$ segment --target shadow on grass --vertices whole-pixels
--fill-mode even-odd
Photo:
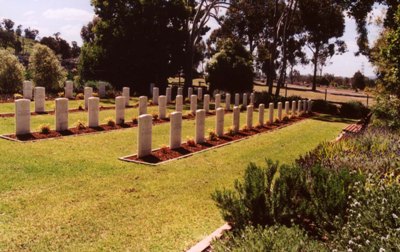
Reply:
[[[345,118],[333,115],[325,114],[319,114],[321,115],[316,115],[309,119],[315,120],[327,122],[337,122],[350,124],[355,123],[358,121],[354,119]]]

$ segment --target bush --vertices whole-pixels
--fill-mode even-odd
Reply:
[[[107,118],[106,120],[106,124],[111,127],[115,127],[116,125],[116,124],[115,120],[111,118]]]
[[[77,100],[83,100],[84,98],[84,94],[82,93],[78,93],[75,98]]]
[[[210,84],[210,88],[211,92],[216,89],[228,91],[232,94],[236,92],[244,92],[252,90],[253,86],[253,70],[252,55],[240,44],[228,39],[222,42],[218,47],[219,52],[213,55],[210,61],[207,65],[208,78],[207,79]]]
[[[328,251],[328,249],[324,246],[322,242],[318,242],[311,239],[304,231],[297,227],[290,228],[283,226],[275,226],[266,228],[258,227],[257,228],[249,226],[238,234],[228,233],[223,239],[215,241],[212,245],[212,251],[218,252],[233,251],[244,251],[242,252],[251,251],[318,251]]]
[[[347,170],[335,171],[326,170],[317,166],[308,171],[297,166],[281,166],[268,160],[266,167],[261,168],[251,163],[246,170],[243,182],[235,181],[234,187],[236,191],[226,190],[218,190],[211,196],[221,211],[223,218],[239,230],[244,228],[248,225],[256,226],[291,225],[296,224],[313,234],[321,236],[327,235],[335,229],[334,220],[343,218],[347,205],[347,200],[353,184],[362,178],[354,174],[350,174]]]
[[[193,138],[187,138],[187,142],[188,146],[189,146],[193,147],[197,145],[196,144]]]
[[[400,129],[400,99],[392,96],[377,96],[377,102],[373,108],[372,124],[378,127],[386,127],[391,129],[396,130]]]
[[[342,105],[340,109],[340,115],[343,117],[349,118],[358,119],[366,117],[369,112],[369,109],[360,102],[358,101],[353,101],[342,104]]]
[[[51,49],[46,46],[40,44],[36,44],[33,48],[32,52],[29,58],[29,68],[32,74],[33,80],[37,86],[41,86],[46,88],[46,90],[53,91],[57,90],[62,87],[67,75],[66,71],[62,67],[59,60]]]
[[[320,113],[336,115],[339,113],[338,108],[337,106],[331,103],[324,100],[319,99],[313,101],[312,109],[314,112],[318,112]]]
[[[134,124],[138,124],[138,120],[137,117],[133,117],[132,120],[133,125]]]
[[[87,128],[86,124],[85,123],[81,121],[77,121],[75,124],[76,129],[81,130],[83,130]]]
[[[6,93],[11,94],[18,91],[24,79],[24,73],[25,69],[21,63],[19,63],[18,59],[13,55],[6,50],[0,49],[0,89],[2,93]]]
[[[45,134],[49,134],[51,131],[50,125],[48,124],[42,124],[44,125],[40,125],[39,130],[40,133]]]
[[[209,139],[210,141],[214,141],[218,140],[218,137],[215,131],[214,130],[210,130],[208,131],[209,135]]]

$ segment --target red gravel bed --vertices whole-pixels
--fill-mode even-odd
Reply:
[[[214,147],[226,144],[230,142],[242,139],[254,135],[265,132],[271,131],[275,129],[285,127],[305,119],[309,117],[308,115],[304,115],[304,116],[291,119],[288,121],[283,121],[275,123],[271,125],[265,125],[262,127],[255,127],[249,130],[241,130],[236,134],[232,136],[226,134],[214,140],[206,140],[206,142],[201,144],[193,144],[183,143],[180,148],[176,149],[170,149],[169,147],[163,148],[158,149],[153,151],[151,155],[145,157],[139,158],[135,155],[130,156],[123,158],[124,160],[133,161],[143,162],[153,164],[155,164],[173,159],[188,155]]]

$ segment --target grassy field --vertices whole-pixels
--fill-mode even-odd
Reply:
[[[263,163],[266,157],[285,163],[291,163],[300,155],[313,148],[320,142],[333,139],[349,121],[326,116],[303,121],[283,129],[257,136],[234,144],[155,167],[146,166],[118,161],[118,157],[136,153],[137,128],[76,137],[70,137],[33,143],[17,143],[0,139],[0,237],[0,251],[15,251],[19,250],[38,251],[88,251],[111,250],[146,251],[182,251],[203,238],[224,222],[209,195],[217,188],[230,187],[235,179],[241,177],[248,162]],[[169,125],[165,124],[153,127],[153,148],[168,143]],[[1,118],[0,123],[0,134],[13,132],[14,118]],[[32,117],[32,129],[42,123],[53,123],[54,117],[46,115]],[[183,136],[194,136],[194,120],[183,122]],[[85,120],[87,113],[79,112],[70,115],[70,124],[79,119]],[[101,120],[114,115],[114,110],[100,112]],[[214,128],[215,117],[207,117],[206,122],[207,128]],[[127,118],[137,115],[137,109],[127,109]],[[231,126],[233,115],[226,115],[225,127]],[[245,123],[245,113],[241,114],[241,124]],[[258,119],[255,112],[254,123]],[[154,106],[149,111],[158,109]]]

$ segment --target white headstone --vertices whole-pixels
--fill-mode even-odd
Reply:
[[[290,105],[289,101],[286,101],[285,104],[285,112],[286,116],[289,116],[290,110]]]
[[[168,104],[172,102],[172,96],[171,98],[172,94],[172,91],[171,87],[167,87],[166,90],[166,94],[167,102]]]
[[[253,127],[253,105],[248,105],[247,108],[247,126],[249,129]]]
[[[130,96],[130,88],[128,87],[124,87],[123,90],[122,96],[124,96],[125,100],[125,105],[126,107],[129,106]]]
[[[119,125],[124,124],[125,120],[125,97],[123,96],[119,96],[115,98],[115,107],[116,115],[116,119],[115,123]]]
[[[250,104],[253,105],[254,105],[255,101],[255,95],[256,94],[252,93],[250,95]]]
[[[203,108],[206,112],[207,114],[209,111],[210,95],[206,94],[204,95]]]
[[[231,95],[228,93],[227,92],[225,99],[225,104],[226,108],[225,109],[229,111],[231,106]]]
[[[274,121],[274,103],[269,103],[269,124],[272,124]]]
[[[73,97],[73,82],[71,81],[66,81],[65,84],[64,92],[65,98],[72,99]]]
[[[154,87],[153,90],[152,104],[154,105],[158,105],[159,89],[158,87]]]
[[[180,112],[172,112],[170,115],[170,148],[173,149],[179,148],[181,146],[182,130],[182,113]]]
[[[298,100],[298,112],[297,110],[298,114],[299,115],[300,115],[302,110],[302,100]]]
[[[240,104],[240,95],[241,94],[237,93],[235,95],[235,105],[233,105],[238,107]]]
[[[205,136],[204,138],[205,130],[205,110],[203,109],[201,109],[196,111],[195,128],[196,126],[195,137],[195,143],[197,144],[204,143],[205,141]]]
[[[282,119],[282,102],[278,102],[278,118],[280,122]]]
[[[179,87],[177,91],[177,95],[182,95],[183,97],[183,88],[181,87]]]
[[[240,107],[236,106],[234,106],[233,111],[233,128],[234,132],[238,132],[240,128]]]
[[[177,95],[175,101],[176,108],[174,109],[178,112],[182,112],[183,110],[183,95]]]
[[[20,99],[15,101],[15,110],[16,130],[16,135],[30,134],[30,115],[31,117],[30,108],[30,99]]]
[[[201,101],[203,96],[203,90],[200,86],[197,90],[197,92],[198,100]]]
[[[247,93],[243,93],[243,103],[242,101],[243,105],[243,106],[247,107],[248,102]]]
[[[106,82],[99,82],[98,87],[98,92],[100,93],[98,93],[100,98],[105,98],[106,96]]]
[[[259,123],[262,127],[264,124],[264,119],[265,109],[265,105],[263,104],[259,104]]]
[[[55,127],[56,131],[63,131],[68,130],[68,99],[66,98],[59,98],[55,99]]]
[[[167,100],[166,96],[161,95],[161,97],[160,95],[158,100],[159,114],[159,118],[161,119],[165,119],[167,115]]]
[[[88,100],[88,115],[89,127],[98,127],[99,125],[99,98],[97,97],[90,97]]]
[[[32,100],[33,86],[32,82],[30,81],[24,81],[23,84],[23,98],[26,99]]]
[[[37,113],[41,113],[45,112],[45,88],[43,87],[35,87],[34,92],[35,108],[35,112]]]
[[[216,133],[218,137],[223,136],[224,126],[224,109],[222,108],[218,108],[216,111],[216,124],[215,129],[216,127]]]
[[[296,101],[293,100],[292,103],[292,112],[291,116],[293,117],[296,116]]]
[[[192,114],[195,114],[197,109],[197,95],[191,95],[190,100],[190,109]]]
[[[145,114],[147,114],[147,105],[148,101],[147,96],[140,96],[139,99],[139,116]]]
[[[88,100],[91,96],[92,97],[93,92],[93,88],[91,87],[85,87],[84,90],[84,94],[85,110],[89,109],[88,108]]]
[[[153,92],[155,85],[154,83],[150,83],[150,94],[153,95]]]
[[[190,98],[193,94],[193,89],[194,88],[190,87],[188,89],[188,98]]]
[[[141,158],[150,155],[152,150],[152,115],[148,114],[143,114],[145,115],[140,115],[138,121],[138,155],[137,153],[138,158]]]
[[[220,107],[221,107],[221,95],[220,94],[216,94],[215,97],[215,110]]]

